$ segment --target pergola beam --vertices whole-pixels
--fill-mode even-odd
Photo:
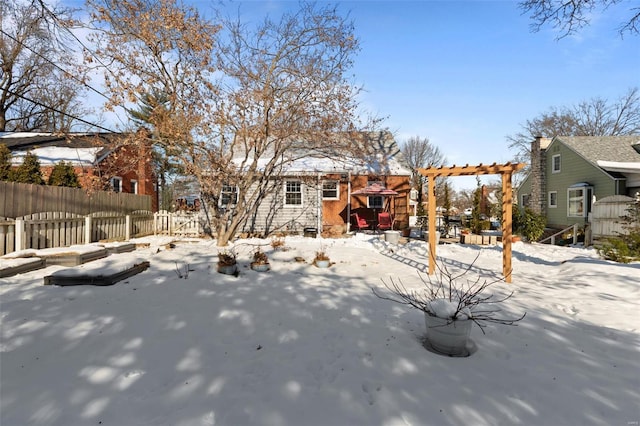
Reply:
[[[428,178],[428,204],[429,248],[429,275],[435,273],[436,243],[435,232],[436,216],[435,177],[500,174],[502,178],[502,188],[503,196],[502,211],[503,273],[506,282],[510,283],[512,267],[511,261],[512,255],[511,245],[512,227],[512,174],[525,167],[525,163],[508,163],[501,165],[494,163],[489,165],[480,164],[476,166],[459,166],[422,168],[418,169],[419,173]]]

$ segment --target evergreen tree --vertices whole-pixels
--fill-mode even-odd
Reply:
[[[0,144],[0,181],[6,181],[10,180],[11,164],[11,152],[5,144]]]
[[[79,188],[81,187],[74,169],[71,163],[65,163],[63,160],[55,165],[48,180],[48,185],[55,186],[62,186],[66,187]]]
[[[40,163],[36,155],[29,152],[27,152],[21,165],[14,171],[13,171],[11,180],[21,183],[37,184],[41,185],[45,184],[41,174]]]

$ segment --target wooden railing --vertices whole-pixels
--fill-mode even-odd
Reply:
[[[574,245],[577,244],[577,239],[578,225],[574,224],[549,236],[537,242],[542,243],[544,243],[548,241],[549,241],[551,245],[555,245],[555,240],[557,236],[561,235],[570,230],[572,230],[572,234],[573,242]]]

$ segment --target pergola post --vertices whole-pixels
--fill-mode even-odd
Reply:
[[[512,209],[513,205],[512,198],[512,174],[526,166],[522,163],[498,165],[494,163],[490,165],[471,166],[467,165],[460,167],[453,166],[449,167],[432,167],[425,169],[418,169],[418,172],[428,178],[428,200],[429,270],[429,276],[435,272],[436,250],[436,206],[435,183],[436,177],[500,174],[502,178],[502,190],[503,194],[502,209],[503,274],[507,283],[512,281],[512,252],[511,248],[512,240]]]

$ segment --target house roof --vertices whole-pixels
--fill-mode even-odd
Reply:
[[[356,174],[363,174],[410,175],[411,171],[391,132],[385,130],[372,132],[354,132],[336,135],[335,140],[322,147],[311,149],[299,148],[292,152],[295,158],[286,164],[284,172],[293,174],[306,173],[332,173],[349,171]],[[259,163],[267,163],[269,158],[264,157],[259,160]],[[233,161],[240,165],[242,157]],[[300,142],[299,146],[304,147],[304,143]]]
[[[599,161],[631,163],[640,163],[640,153],[634,149],[634,144],[640,143],[640,135],[634,135],[632,136],[557,136],[554,140],[558,140],[570,148],[588,161],[597,166]]]
[[[75,164],[89,164],[94,163],[111,151],[115,145],[115,139],[122,135],[107,133],[68,133],[64,134],[56,133],[14,132],[0,132],[0,142],[8,147],[13,156],[13,163],[20,164],[25,154],[29,151],[36,155],[42,165],[51,165],[63,161]]]

